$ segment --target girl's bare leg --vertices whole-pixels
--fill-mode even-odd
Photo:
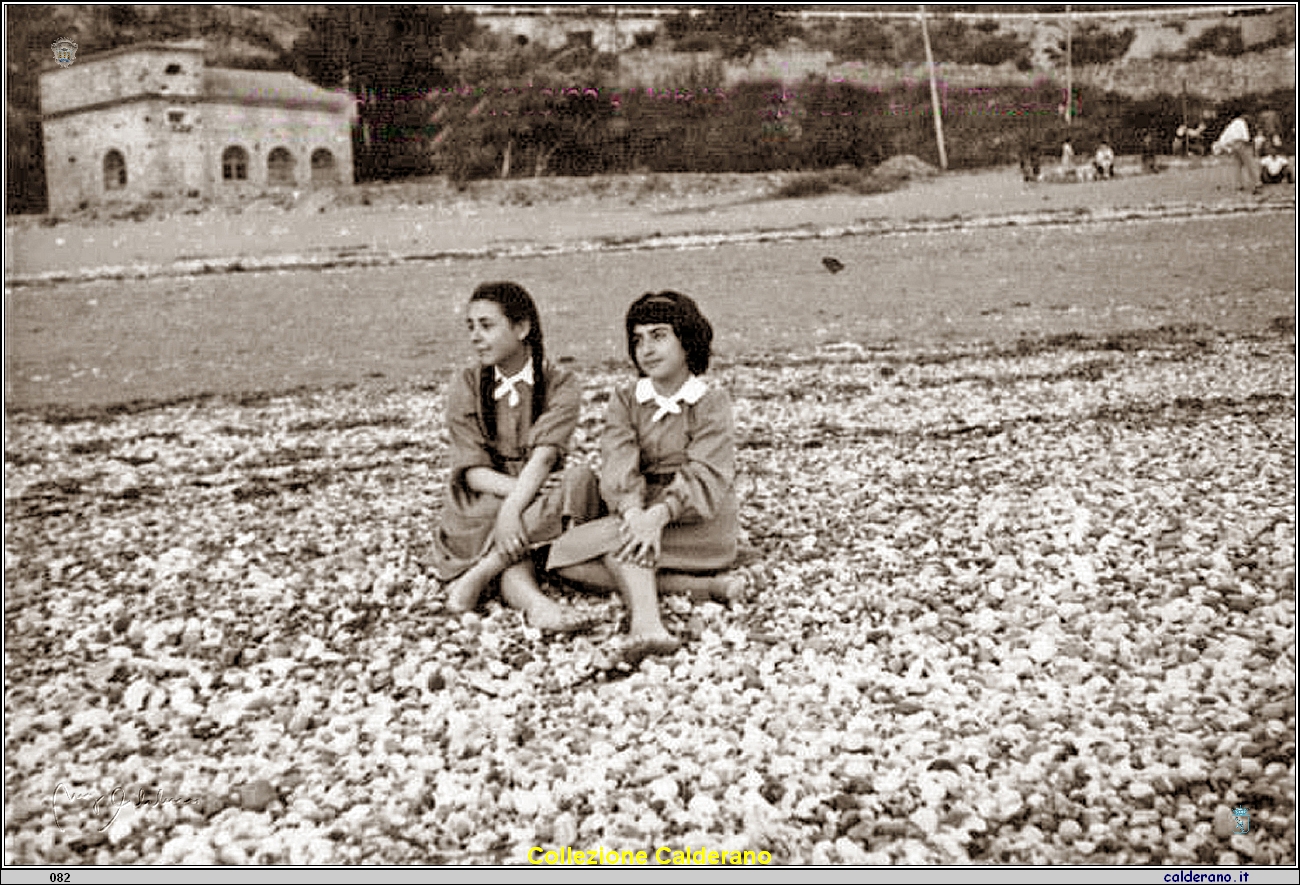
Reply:
[[[671,595],[688,595],[695,601],[699,602],[711,600],[724,603],[738,600],[743,596],[744,582],[739,576],[724,574],[715,576],[697,575],[675,572],[658,572],[657,585],[660,592]],[[557,574],[568,582],[581,586],[605,590],[621,589],[615,576],[602,560],[594,560],[558,569]]]
[[[616,580],[628,606],[631,621],[626,656],[633,665],[649,655],[671,654],[679,648],[680,642],[668,632],[661,620],[655,570],[621,562],[608,553],[604,558],[604,564]]]
[[[560,633],[573,632],[589,628],[592,624],[591,619],[549,598],[542,593],[536,579],[532,563],[526,560],[510,566],[501,574],[501,594],[507,604],[523,613],[529,625],[543,631]]]
[[[448,585],[447,609],[457,613],[471,612],[477,605],[479,598],[493,578],[500,574],[510,565],[505,555],[498,550],[494,549]]]

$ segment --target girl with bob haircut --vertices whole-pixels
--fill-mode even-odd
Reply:
[[[551,547],[547,567],[575,584],[620,590],[629,609],[630,627],[624,657],[634,664],[649,655],[673,653],[680,645],[661,622],[658,591],[690,593],[694,598],[727,601],[739,596],[739,581],[718,573],[734,565],[738,533],[732,401],[725,389],[700,377],[709,369],[713,329],[690,297],[673,291],[645,294],[631,305],[625,319],[628,352],[639,378],[614,390],[609,400],[601,442],[600,493],[610,515],[570,528]]]
[[[590,621],[541,594],[530,555],[533,549],[559,536],[568,519],[586,520],[600,513],[596,477],[586,466],[559,472],[579,416],[581,392],[579,381],[569,372],[546,361],[539,312],[530,294],[513,282],[487,282],[475,288],[466,310],[469,338],[479,365],[467,367],[452,378],[447,389],[447,426],[450,439],[450,481],[441,523],[434,535],[430,570],[448,586],[447,607],[457,613],[474,609],[483,591],[498,577],[504,602],[524,613],[529,625],[547,632],[569,632],[590,627]]]

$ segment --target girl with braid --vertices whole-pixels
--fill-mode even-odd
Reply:
[[[526,289],[510,281],[481,284],[471,296],[467,309],[468,334],[478,362],[453,376],[447,391],[447,425],[450,438],[450,484],[440,526],[434,536],[431,571],[447,585],[447,607],[456,613],[473,610],[492,581],[499,578],[501,596],[508,605],[521,611],[530,625],[545,632],[564,633],[590,628],[591,622],[540,592],[531,553],[560,535],[569,521],[580,522],[597,517],[601,500],[594,472],[580,465],[563,471],[563,460],[579,417],[582,386],[573,374],[545,360],[542,330],[536,305]]]

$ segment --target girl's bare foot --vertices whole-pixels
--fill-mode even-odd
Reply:
[[[714,601],[726,605],[744,598],[746,585],[744,579],[737,575],[724,575],[700,579],[699,583],[691,589],[692,600],[696,602]]]
[[[473,611],[477,606],[479,598],[485,587],[485,582],[476,579],[472,571],[464,574],[453,581],[447,588],[448,595],[446,606],[449,610],[455,613],[463,613]]]
[[[595,619],[566,606],[555,603],[544,605],[535,605],[524,614],[530,627],[549,634],[565,634],[583,632],[595,626]]]
[[[638,666],[645,658],[653,656],[664,656],[674,654],[680,647],[680,641],[665,631],[646,634],[630,634],[625,641],[621,651],[621,656],[623,660],[633,667]]]

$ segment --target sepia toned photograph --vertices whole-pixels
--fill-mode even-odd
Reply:
[[[5,881],[103,882],[74,873],[226,875],[225,867],[363,868],[388,880],[411,869],[667,869],[673,876],[800,867],[919,882],[952,874],[982,881],[1296,881],[1296,4],[1231,4],[5,5],[4,574]]]

